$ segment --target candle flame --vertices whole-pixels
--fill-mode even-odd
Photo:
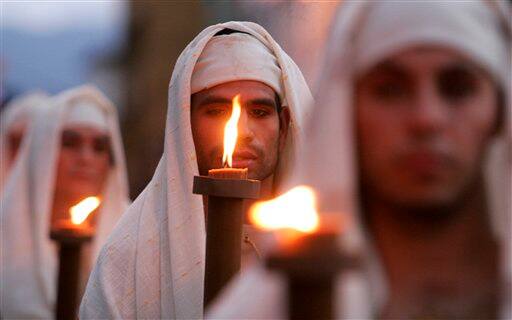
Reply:
[[[294,188],[282,195],[272,200],[263,202],[259,202],[252,206],[250,210],[249,216],[252,223],[260,228],[265,230],[290,229],[306,233],[311,233],[318,229],[319,223],[319,216],[316,209],[316,197],[313,189],[305,185],[301,185]]]
[[[222,163],[224,167],[232,167],[232,156],[236,145],[238,133],[238,121],[240,117],[241,112],[240,99],[240,93],[233,98],[232,103],[232,111],[230,119],[226,123],[224,131],[224,152],[223,156]]]
[[[99,198],[92,196],[93,197],[88,197],[81,201],[70,209],[71,220],[73,224],[79,225],[85,221],[91,212],[92,212],[99,206],[100,202]]]

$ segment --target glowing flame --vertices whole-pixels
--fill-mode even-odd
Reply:
[[[78,225],[84,222],[87,218],[91,212],[92,212],[99,206],[100,202],[99,197],[89,197],[84,199],[74,206],[70,208],[70,212],[71,218],[72,223]]]
[[[265,230],[286,229],[291,229],[302,232],[309,233],[313,232],[318,229],[319,223],[319,216],[316,209],[316,198],[313,189],[307,186],[297,186],[284,194],[272,200],[264,202],[259,202],[252,206],[250,210],[250,218],[251,222],[260,228]]]
[[[226,123],[224,131],[224,151],[222,163],[225,168],[226,164],[228,167],[232,167],[232,156],[236,145],[238,133],[238,121],[240,117],[241,112],[240,99],[240,93],[233,98],[232,103],[232,111],[230,119]]]

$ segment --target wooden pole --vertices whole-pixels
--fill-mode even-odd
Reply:
[[[255,199],[259,197],[260,181],[245,179],[231,179],[197,176],[194,179],[194,193],[206,196],[208,206],[206,223],[207,227],[204,293],[204,304],[205,308],[217,295],[221,290],[240,269],[241,259],[242,229],[244,217],[244,208],[243,203],[244,199]]]
[[[293,320],[300,319],[309,319],[326,320],[335,318],[335,297],[334,293],[335,281],[339,273],[345,269],[355,268],[360,264],[357,257],[343,254],[337,246],[337,233],[320,233],[306,235],[298,239],[294,245],[281,248],[269,255],[266,261],[267,268],[279,271],[285,276],[287,283],[288,318]]]
[[[92,234],[80,234],[73,230],[55,230],[50,233],[50,238],[59,244],[59,266],[57,290],[56,320],[69,320],[78,318],[77,312],[79,288],[80,268],[80,260],[82,245],[88,242],[92,239]]]

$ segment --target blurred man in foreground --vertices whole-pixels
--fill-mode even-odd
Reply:
[[[510,318],[510,217],[511,175],[510,70],[511,52],[510,5],[501,1],[443,2],[416,1],[412,2],[348,2],[342,6],[335,22],[317,102],[318,106],[306,131],[309,141],[300,183],[310,184],[318,193],[320,210],[326,212],[355,213],[366,244],[361,250],[369,256],[367,277],[372,289],[368,294],[350,298],[345,306],[340,299],[337,305],[349,308],[358,304],[359,310],[341,310],[338,317],[419,318]],[[283,317],[285,310],[275,296],[279,286],[260,271],[260,276],[242,277],[227,294],[224,301],[212,310],[211,318],[232,317]],[[260,287],[261,296],[254,296],[255,287]],[[357,292],[349,289],[342,292],[349,296]],[[350,283],[341,281],[340,286],[345,287]]]

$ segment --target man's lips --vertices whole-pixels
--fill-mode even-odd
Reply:
[[[241,150],[243,151],[238,151],[233,154],[233,167],[236,168],[247,168],[251,166],[255,161],[258,158],[256,154],[250,151],[246,150]]]
[[[405,170],[411,170],[417,173],[431,175],[440,173],[448,168],[448,161],[447,157],[443,154],[435,152],[413,152],[407,154],[402,157],[400,162]]]
[[[233,157],[233,159],[248,160],[253,160],[257,158],[257,156],[254,152],[247,150],[241,150],[243,151],[238,151],[234,152]]]

